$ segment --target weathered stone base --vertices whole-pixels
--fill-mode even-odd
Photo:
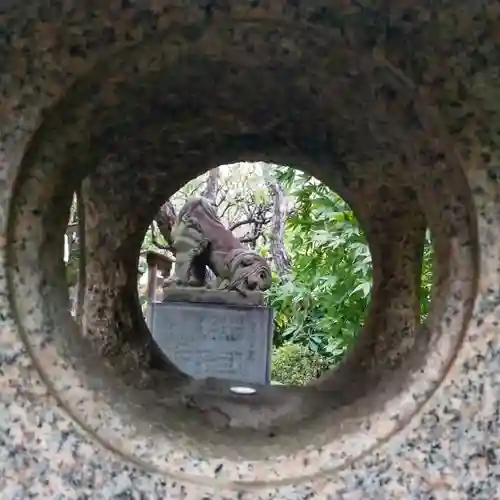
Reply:
[[[188,302],[201,303],[220,304],[240,306],[265,306],[265,294],[258,292],[247,292],[243,295],[235,291],[212,290],[212,289],[188,287],[176,287],[172,286],[164,289],[163,301],[178,302]]]
[[[173,300],[168,299],[163,302],[149,303],[147,312],[148,324],[154,339],[167,357],[182,371],[195,378],[217,377],[235,380],[246,383],[268,384],[270,380],[273,331],[273,312],[267,307],[245,303],[238,303],[240,297],[234,296],[225,297],[219,292],[199,293],[172,295]]]

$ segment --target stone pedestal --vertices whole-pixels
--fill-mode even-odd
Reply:
[[[148,304],[148,323],[154,339],[171,361],[186,374],[199,379],[210,377],[232,380],[252,384],[268,384],[270,379],[273,324],[272,311],[262,305],[264,299],[262,294],[252,293],[245,297],[236,292],[230,292],[181,288],[166,290],[164,302],[153,302]]]

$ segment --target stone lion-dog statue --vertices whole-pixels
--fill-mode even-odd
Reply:
[[[176,260],[175,267],[175,275],[169,279],[167,285],[215,288],[220,290],[237,291],[244,295],[250,291],[265,291],[270,287],[272,278],[271,270],[264,257],[245,247],[221,221],[216,212],[215,206],[207,199],[203,197],[193,197],[188,200],[178,214],[172,233],[172,237]],[[211,269],[217,278],[212,283],[207,283],[207,267]]]

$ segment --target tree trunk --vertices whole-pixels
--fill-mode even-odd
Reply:
[[[219,183],[220,172],[218,166],[210,171],[208,176],[205,188],[200,195],[210,200],[214,205],[216,201],[216,196],[218,191]]]
[[[269,178],[266,182],[274,201],[273,214],[271,222],[270,241],[270,250],[278,275],[281,277],[287,274],[290,270],[290,261],[284,246],[284,230],[286,214],[286,209],[284,191],[282,186],[275,179]]]
[[[218,192],[219,186],[219,181],[220,175],[219,168],[217,167],[209,170],[208,176],[205,187],[201,194],[201,196],[206,198],[215,205],[216,202],[216,197]],[[206,277],[207,283],[211,283],[215,280],[216,276],[211,269],[207,267],[206,272]]]
[[[171,234],[176,218],[176,214],[175,209],[171,201],[167,200],[162,206],[157,214],[154,219],[158,226],[160,232],[167,242],[170,247],[172,246],[172,238]]]

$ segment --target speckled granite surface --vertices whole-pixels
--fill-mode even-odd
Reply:
[[[302,499],[486,499],[499,498],[500,392],[498,323],[500,316],[500,187],[498,171],[499,120],[500,8],[497,2],[443,2],[436,11],[405,1],[388,10],[385,3],[261,1],[207,2],[35,2],[0,7],[0,434],[0,498],[83,498]],[[372,243],[375,295],[358,345],[335,372],[304,393],[274,387],[280,411],[289,408],[296,419],[293,429],[280,428],[247,437],[241,412],[227,416],[229,429],[217,429],[183,411],[174,398],[160,411],[158,402],[165,396],[149,379],[154,356],[139,314],[130,313],[133,256],[140,235],[163,199],[192,177],[216,164],[245,159],[267,159],[307,169],[339,191],[355,209]],[[87,294],[96,298],[89,309],[84,340],[71,322],[66,309],[62,268],[62,236],[72,191],[88,173],[86,204],[88,244]],[[425,217],[433,233],[438,261],[436,294],[426,328],[418,326],[416,278]],[[126,359],[124,366],[145,383],[124,382],[114,360]],[[154,367],[168,379],[176,370],[162,359]]]

